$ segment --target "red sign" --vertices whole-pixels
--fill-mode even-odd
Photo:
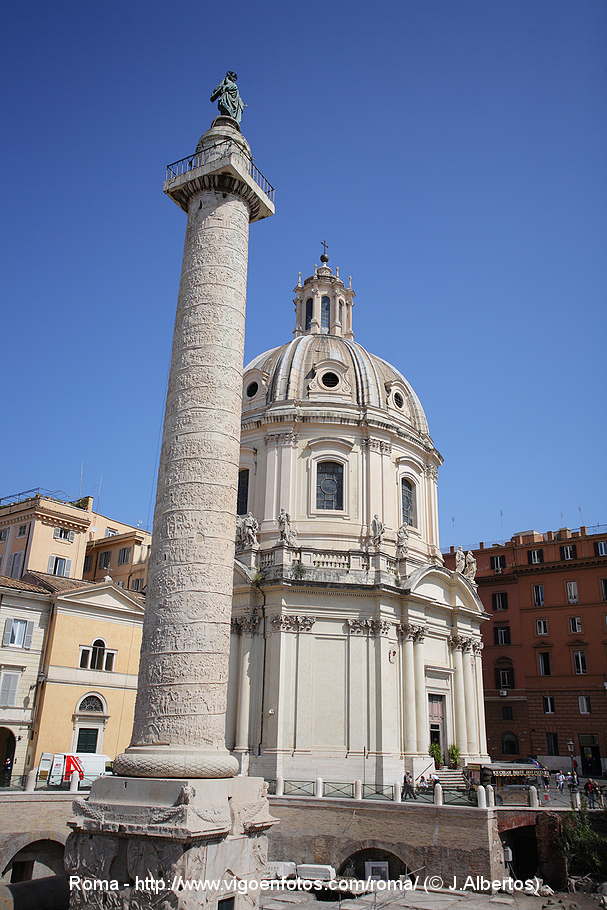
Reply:
[[[69,782],[74,771],[78,772],[80,781],[84,780],[84,770],[80,761],[75,755],[71,755],[67,754],[65,758],[65,764],[63,780]]]

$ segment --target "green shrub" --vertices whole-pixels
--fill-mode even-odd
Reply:
[[[440,768],[443,763],[443,757],[441,749],[439,743],[431,743],[428,754],[434,758],[435,766],[436,768]]]

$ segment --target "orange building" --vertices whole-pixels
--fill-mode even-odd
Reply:
[[[477,581],[482,602],[493,620],[483,628],[483,665],[488,751],[496,761],[534,755],[551,769],[569,768],[574,761],[582,775],[597,776],[607,772],[607,526],[599,526],[590,533],[586,527],[542,533],[535,531],[517,533],[507,543],[488,546],[482,543],[473,552],[477,562]],[[455,568],[454,547],[444,558],[448,567]]]

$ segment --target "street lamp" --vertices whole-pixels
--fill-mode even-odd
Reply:
[[[571,738],[567,743],[567,747],[570,755],[571,767],[571,772],[573,776],[574,770],[574,752],[575,744]]]

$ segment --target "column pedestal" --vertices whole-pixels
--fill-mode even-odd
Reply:
[[[91,908],[91,894],[81,882],[106,882],[109,893],[94,906],[121,906],[147,910],[165,907],[175,910],[196,910],[238,893],[230,869],[242,880],[258,880],[267,862],[267,830],[276,821],[269,814],[265,783],[259,779],[242,777],[219,780],[157,779],[102,777],[94,782],[89,797],[76,799],[73,804],[74,818],[68,823],[74,830],[67,840],[65,855],[66,874],[71,877],[70,910]],[[217,880],[217,888],[196,888],[196,881]]]

